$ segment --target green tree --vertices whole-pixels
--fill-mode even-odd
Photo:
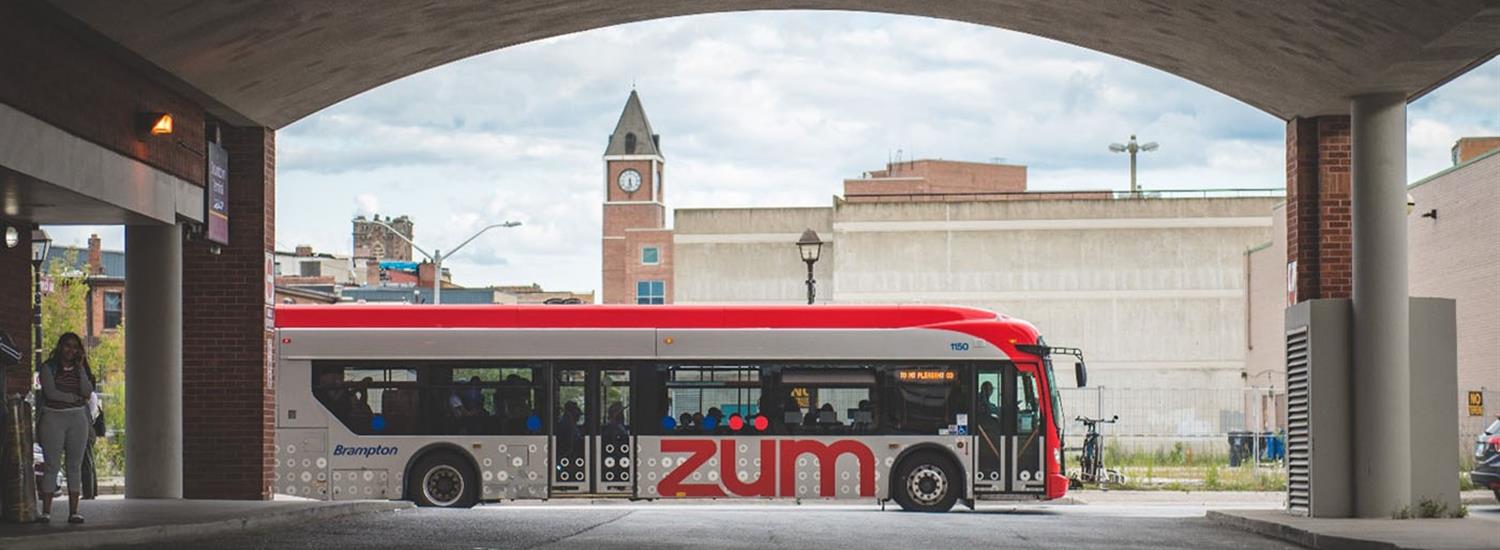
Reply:
[[[124,324],[116,330],[102,335],[87,351],[90,367],[100,384],[97,389],[109,431],[116,435],[106,440],[96,440],[96,466],[101,476],[118,475],[123,472],[124,384]],[[77,250],[65,251],[47,266],[46,278],[51,282],[50,292],[44,293],[42,299],[42,321],[43,335],[41,344],[44,360],[62,334],[72,332],[81,335],[87,334],[87,311],[89,287],[86,273],[78,268]]]

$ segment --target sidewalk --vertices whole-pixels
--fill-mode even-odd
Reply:
[[[1492,504],[1470,505],[1470,516],[1462,519],[1418,519],[1402,520],[1380,519],[1314,519],[1289,514],[1281,510],[1217,510],[1207,512],[1207,518],[1212,522],[1295,543],[1309,548],[1338,550],[1375,548],[1386,549],[1421,549],[1444,550],[1491,549],[1500,548],[1500,506]]]
[[[29,550],[60,548],[88,548],[110,545],[146,543],[179,537],[223,534],[278,525],[323,520],[355,514],[386,512],[411,508],[412,503],[395,501],[359,501],[329,502],[280,497],[271,501],[173,500],[147,500],[104,496],[82,504],[87,523],[80,525],[66,524],[66,500],[55,501],[52,524],[0,524],[0,548],[25,548]]]

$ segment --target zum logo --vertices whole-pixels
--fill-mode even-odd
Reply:
[[[842,440],[827,444],[813,440],[782,440],[764,439],[760,441],[761,466],[758,476],[754,481],[742,481],[735,470],[737,441],[733,440],[685,439],[667,439],[660,442],[660,451],[664,453],[691,453],[685,462],[664,476],[657,489],[662,496],[694,497],[724,497],[730,494],[748,497],[796,496],[795,464],[798,457],[807,453],[815,457],[819,466],[819,496],[835,497],[836,463],[840,455],[851,454],[858,460],[859,497],[875,497],[874,467],[875,459],[869,447],[857,441]],[[715,453],[719,453],[720,483],[684,483],[685,479],[709,461]]]

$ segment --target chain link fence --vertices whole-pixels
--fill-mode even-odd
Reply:
[[[1191,447],[1195,452],[1221,455],[1229,453],[1228,436],[1230,432],[1283,432],[1285,427],[1284,410],[1285,394],[1283,389],[1260,388],[1227,389],[1215,388],[1173,388],[1151,389],[1098,387],[1059,389],[1069,446],[1081,445],[1084,426],[1075,417],[1106,418],[1118,416],[1116,424],[1102,425],[1100,429],[1109,443],[1128,451],[1150,451],[1177,446]]]
[[[1239,389],[1203,388],[1117,388],[1100,386],[1096,387],[1059,389],[1068,446],[1082,445],[1083,425],[1073,419],[1080,416],[1095,418],[1118,416],[1118,422],[1099,427],[1108,442],[1128,451],[1152,451],[1181,444],[1200,452],[1223,454],[1228,453],[1228,434],[1239,431],[1283,433],[1285,429],[1285,391],[1279,388],[1255,387]],[[1500,416],[1500,390],[1480,388],[1475,390],[1459,390],[1455,400],[1459,430],[1458,450],[1471,454],[1475,438]],[[1479,392],[1479,405],[1474,405],[1470,392]]]

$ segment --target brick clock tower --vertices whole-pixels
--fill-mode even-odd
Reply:
[[[666,226],[663,178],[665,161],[661,151],[659,136],[652,131],[637,93],[632,90],[604,153],[605,199],[603,207],[602,266],[603,304],[669,304],[673,302],[672,233]]]

